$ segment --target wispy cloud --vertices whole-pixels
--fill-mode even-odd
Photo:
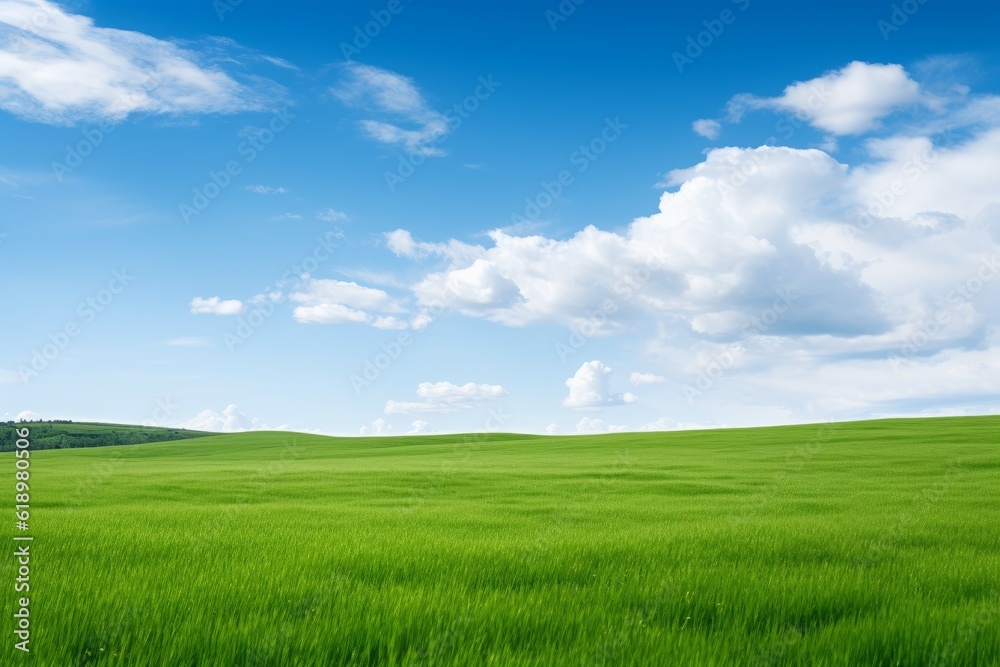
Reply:
[[[228,113],[266,108],[277,84],[257,77],[253,86],[243,85],[199,53],[139,32],[97,27],[89,17],[70,13],[48,0],[0,0],[0,107],[26,120],[63,125],[91,119],[120,120],[135,112],[158,114],[208,113]]]
[[[177,337],[165,341],[164,344],[174,347],[202,347],[210,345],[209,339],[202,337]]]
[[[273,187],[262,185],[247,185],[244,189],[249,192],[256,194],[269,195],[273,195],[278,194],[278,195],[290,193],[290,190],[284,187]]]
[[[327,208],[316,211],[316,218],[325,222],[335,222],[348,220],[348,217],[346,213],[331,208]]]
[[[332,89],[333,94],[347,106],[364,109],[378,114],[384,118],[363,119],[360,124],[364,133],[374,140],[387,144],[400,146],[409,152],[426,156],[443,156],[443,151],[433,145],[449,134],[450,128],[446,117],[431,108],[411,78],[386,69],[354,63],[344,65],[345,79],[340,85]]]
[[[509,394],[501,385],[478,384],[470,382],[460,386],[449,382],[424,382],[419,385],[417,391],[419,402],[386,401],[385,414],[444,413],[471,408],[474,402],[500,399]]]

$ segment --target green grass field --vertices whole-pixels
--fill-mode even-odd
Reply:
[[[233,434],[137,446],[40,451],[31,456],[33,556],[31,590],[33,665],[234,665],[1000,665],[1000,417],[882,421],[754,429],[566,437],[507,435],[344,439],[282,433]],[[11,623],[14,573],[7,562],[3,616]],[[0,458],[13,480],[13,454]]]

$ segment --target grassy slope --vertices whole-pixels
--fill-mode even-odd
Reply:
[[[999,664],[1000,566],[1000,417],[884,421],[761,429],[552,438],[521,436],[338,439],[279,433],[240,434],[141,446],[39,452],[32,457],[34,638],[37,664],[303,665],[342,664],[713,664]],[[3,595],[3,616],[10,619],[12,594]]]

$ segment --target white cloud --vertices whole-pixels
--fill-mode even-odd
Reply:
[[[179,424],[178,427],[194,430],[222,432],[238,432],[254,430],[286,430],[287,426],[283,425],[272,429],[258,419],[251,417],[241,410],[234,404],[229,404],[221,414],[208,409],[204,410],[193,418]]]
[[[417,391],[418,397],[435,401],[459,401],[497,399],[506,396],[507,392],[499,385],[477,384],[470,382],[460,386],[447,382],[432,383],[426,382],[419,385]]]
[[[400,229],[383,234],[387,247],[398,256],[419,260],[434,255],[457,262],[471,262],[485,255],[484,249],[479,246],[467,244],[453,239],[445,243],[432,243],[415,240],[409,231]]]
[[[291,296],[292,300],[309,305],[333,302],[368,310],[387,310],[393,312],[402,312],[402,308],[396,303],[391,298],[385,291],[360,285],[354,282],[349,282],[330,279],[309,279],[304,286],[304,291],[295,293]]]
[[[370,426],[362,426],[359,430],[360,435],[365,436],[369,436],[390,435],[393,431],[393,427],[385,420],[381,418],[377,418]]]
[[[166,345],[176,347],[201,347],[210,345],[209,339],[204,337],[178,337],[176,338],[168,339],[165,343]]]
[[[429,243],[399,229],[386,236],[387,247],[399,256],[437,261],[411,287],[419,308],[443,302],[451,311],[516,327],[552,322],[571,328],[587,338],[623,334],[645,337],[645,352],[672,381],[691,383],[718,359],[730,355],[724,375],[710,388],[731,403],[750,400],[754,404],[739,416],[714,415],[719,420],[787,421],[799,414],[822,420],[829,412],[858,417],[903,411],[899,401],[923,402],[981,396],[990,389],[972,369],[993,366],[1000,344],[987,333],[1000,325],[1000,280],[993,280],[1000,252],[1000,191],[995,186],[1000,167],[1000,100],[962,92],[932,108],[921,98],[920,119],[909,118],[899,131],[883,106],[859,111],[848,104],[822,121],[846,131],[874,121],[887,123],[879,138],[856,143],[842,162],[821,150],[777,146],[714,148],[696,166],[671,172],[657,211],[607,232],[591,226],[555,239],[536,233],[520,236],[494,230],[483,245],[452,246],[452,242]],[[595,366],[572,380],[568,406],[600,406],[609,398],[606,375]],[[937,381],[919,381],[902,372],[886,372],[887,358],[907,350],[913,366],[924,368]],[[851,398],[850,378],[885,375]],[[910,99],[905,82],[901,94],[886,99]],[[966,371],[947,364],[963,358]],[[888,75],[902,81],[901,70],[890,69]],[[940,134],[956,126],[962,130],[946,137]]]
[[[24,119],[51,124],[67,124],[85,120],[102,119],[120,120],[133,113],[171,114],[188,113],[229,113],[263,108],[276,91],[272,83],[267,91],[255,91],[239,83],[217,66],[203,63],[204,57],[166,41],[138,32],[98,27],[86,16],[69,13],[57,4],[43,0],[0,0],[0,107]]]
[[[624,432],[628,430],[627,425],[608,425],[603,420],[584,417],[576,424],[576,432],[579,434],[594,434],[614,432]]]
[[[916,104],[920,99],[920,87],[899,64],[872,64],[856,61],[841,69],[810,80],[794,83],[786,88],[781,96],[773,98],[759,98],[748,95],[737,96],[731,103],[730,114],[732,120],[738,120],[745,108],[771,108],[793,113],[817,128],[836,135],[857,135],[878,127],[880,120],[901,108]]]
[[[42,415],[33,411],[27,410],[18,413],[14,421],[38,421],[43,419]]]
[[[427,428],[429,424],[425,421],[417,419],[411,423],[411,430],[406,433],[408,435],[412,435],[425,434],[429,432]]]
[[[545,432],[550,435],[559,433],[560,428],[556,423],[551,423],[546,426]]]
[[[248,185],[243,188],[249,192],[257,194],[268,195],[276,195],[287,194],[291,191],[284,187],[273,187],[261,185]]]
[[[721,132],[722,126],[718,121],[710,119],[700,119],[692,122],[692,128],[695,133],[707,139],[714,140],[718,138]]]
[[[294,318],[301,323],[311,323],[332,324],[355,323],[366,324],[371,321],[371,316],[364,312],[336,303],[324,303],[311,306],[302,306],[294,309]]]
[[[632,393],[616,394],[610,394],[610,378],[613,370],[606,366],[601,361],[595,360],[583,363],[573,377],[566,380],[565,384],[569,389],[569,393],[563,402],[564,406],[577,409],[591,408],[614,405],[634,403],[639,399]]]
[[[348,217],[346,213],[330,208],[318,210],[317,209],[316,214],[317,219],[326,222],[335,222],[348,220]]]
[[[346,75],[343,83],[331,91],[347,106],[366,108],[390,118],[392,122],[374,119],[361,120],[362,130],[371,138],[382,143],[401,146],[409,152],[426,156],[440,156],[444,152],[432,145],[445,137],[450,131],[446,116],[431,109],[412,79],[397,72],[357,63],[348,63],[344,65]]]
[[[300,214],[290,212],[272,216],[271,220],[274,221],[299,220],[304,217]]]
[[[387,401],[384,414],[445,413],[472,408],[474,402],[500,399],[509,394],[501,385],[478,384],[470,382],[463,385],[456,385],[449,382],[425,382],[418,385],[416,394],[420,401],[414,402]]]
[[[639,427],[638,431],[661,431],[684,430],[702,429],[711,428],[718,428],[713,426],[708,426],[696,424],[685,424],[666,417],[662,417],[655,421],[643,425]]]
[[[766,146],[753,149],[723,148],[712,150],[699,165],[670,173],[670,185],[680,187],[661,196],[659,213],[636,219],[619,234],[588,227],[569,238],[516,237],[493,231],[493,247],[480,249],[476,260],[454,259],[446,269],[427,274],[412,288],[421,306],[443,301],[454,311],[516,327],[549,320],[601,336],[651,322],[673,335],[742,338],[749,333],[788,336],[825,333],[836,337],[887,334],[942,304],[948,284],[962,280],[977,263],[1000,250],[996,207],[1000,200],[991,175],[1000,172],[1000,130],[986,130],[957,146],[936,148],[927,169],[914,168],[914,161],[927,153],[930,139],[881,140],[870,144],[873,159],[852,169],[819,150]]]
[[[239,300],[223,300],[218,297],[203,298],[201,297],[194,297],[190,303],[190,313],[195,314],[238,315],[244,312],[244,304]]]
[[[352,323],[367,324],[380,329],[405,329],[412,325],[404,319],[390,315],[373,315],[370,311],[399,314],[406,312],[404,307],[383,290],[362,286],[357,283],[330,279],[305,278],[298,291],[291,294],[290,299],[302,305],[296,307],[293,312],[294,319],[301,323],[312,323],[331,324]]]
[[[676,430],[679,428],[679,424],[675,421],[669,418],[664,417],[652,422],[643,425],[637,430],[642,431],[659,431]]]
[[[634,385],[643,385],[663,383],[666,382],[666,378],[652,373],[633,372],[630,377],[630,383]]]

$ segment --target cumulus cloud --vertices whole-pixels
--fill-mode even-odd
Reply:
[[[450,130],[446,117],[431,108],[413,80],[409,77],[389,70],[352,62],[344,65],[344,81],[330,91],[347,106],[363,108],[377,113],[387,119],[366,119],[361,121],[361,128],[368,137],[382,143],[399,146],[411,153],[427,156],[442,156],[444,151],[433,145],[448,134]]]
[[[550,435],[559,433],[560,428],[556,423],[551,423],[546,426],[545,432]]]
[[[666,378],[652,373],[633,372],[630,377],[631,384],[636,385],[643,385],[663,383],[666,382]]]
[[[722,126],[718,121],[710,119],[700,119],[692,122],[692,128],[695,133],[705,138],[712,140],[717,139],[721,132]]]
[[[215,64],[206,63],[206,56],[139,32],[97,27],[91,18],[69,12],[48,0],[1,0],[0,5],[0,107],[26,120],[54,124],[70,124],[80,121],[101,119],[120,120],[135,112],[159,114],[208,113],[230,113],[264,108],[269,98],[274,100],[276,88],[273,83],[259,91],[239,83]]]
[[[429,432],[428,429],[429,423],[425,421],[417,419],[411,423],[411,429],[405,434],[412,435],[425,434]]]
[[[179,424],[178,427],[194,430],[221,432],[238,432],[256,430],[286,430],[288,425],[283,425],[273,428],[269,427],[257,418],[251,417],[241,410],[234,404],[230,404],[220,413],[207,409],[199,413],[193,418]]]
[[[891,413],[893,394],[916,401],[983,390],[973,372],[947,372],[947,361],[977,349],[978,363],[990,365],[999,345],[987,335],[1000,321],[995,264],[1000,256],[1000,192],[995,186],[1000,167],[1000,98],[961,92],[931,108],[900,67],[852,65],[825,77],[829,105],[810,116],[823,131],[846,133],[887,123],[879,137],[857,142],[848,160],[839,161],[821,149],[783,146],[727,147],[710,150],[697,165],[669,172],[657,210],[608,232],[591,226],[559,238],[494,230],[482,246],[423,241],[400,229],[386,237],[387,246],[399,256],[434,264],[411,286],[419,308],[442,303],[451,311],[515,327],[557,322],[589,337],[627,333],[646,336],[646,353],[681,383],[691,382],[720,358],[726,359],[726,381],[714,383],[713,392],[726,386],[771,403],[757,410],[787,421],[792,403],[821,419],[826,408],[860,409],[861,402]],[[883,374],[889,359],[902,356],[948,381],[920,383],[922,394],[903,384],[901,372],[888,375],[879,392],[862,392],[857,402],[830,400],[848,384],[805,382],[820,370],[832,375],[848,368]],[[603,405],[609,397],[605,373],[597,366],[579,370],[566,401],[572,407]],[[916,102],[922,117],[893,132],[891,111]],[[869,106],[857,102],[857,91],[885,85]],[[783,373],[794,379],[765,392]]]
[[[843,68],[806,81],[797,82],[786,87],[782,95],[774,98],[760,98],[749,95],[739,95],[730,103],[730,119],[738,120],[746,108],[769,108],[792,113],[819,129],[837,135],[857,135],[878,127],[880,121],[898,109],[917,103],[920,98],[920,87],[899,64],[872,64],[856,61]]]
[[[741,338],[752,332],[775,336],[826,335],[844,337],[885,335],[933,308],[943,299],[942,285],[959,281],[976,263],[999,251],[996,217],[997,190],[988,184],[1000,165],[1000,130],[990,130],[952,147],[934,146],[929,139],[872,142],[869,161],[853,168],[818,150],[768,146],[746,149],[728,147],[710,151],[701,164],[669,174],[674,190],[662,194],[659,213],[634,220],[621,234],[588,227],[565,240],[491,233],[494,243],[474,261],[452,260],[447,268],[426,274],[413,288],[419,304],[444,303],[457,312],[517,327],[550,320],[577,329],[610,334],[651,318],[666,331],[693,336]]]
[[[387,401],[384,414],[406,414],[427,412],[438,413],[446,413],[471,408],[475,402],[500,399],[509,394],[501,385],[478,384],[470,382],[463,385],[456,385],[449,382],[425,382],[418,385],[416,394],[420,401],[413,402]]]
[[[390,435],[393,431],[393,427],[385,420],[381,418],[377,418],[370,426],[362,426],[359,430],[360,435],[367,436]]]
[[[201,297],[194,297],[190,303],[190,313],[195,314],[238,315],[244,312],[244,304],[239,300],[223,300],[218,297],[203,298]]]
[[[608,425],[603,420],[584,417],[576,424],[576,432],[579,434],[594,434],[614,432],[624,432],[628,430],[627,425]]]
[[[563,401],[564,406],[576,409],[593,408],[605,406],[633,403],[639,399],[631,393],[610,394],[610,380],[613,370],[598,360],[583,363],[572,378],[567,379],[565,383],[569,390],[568,396]]]
[[[15,421],[38,421],[43,419],[42,415],[36,412],[30,410],[26,410],[18,413],[16,417],[15,416]]]

